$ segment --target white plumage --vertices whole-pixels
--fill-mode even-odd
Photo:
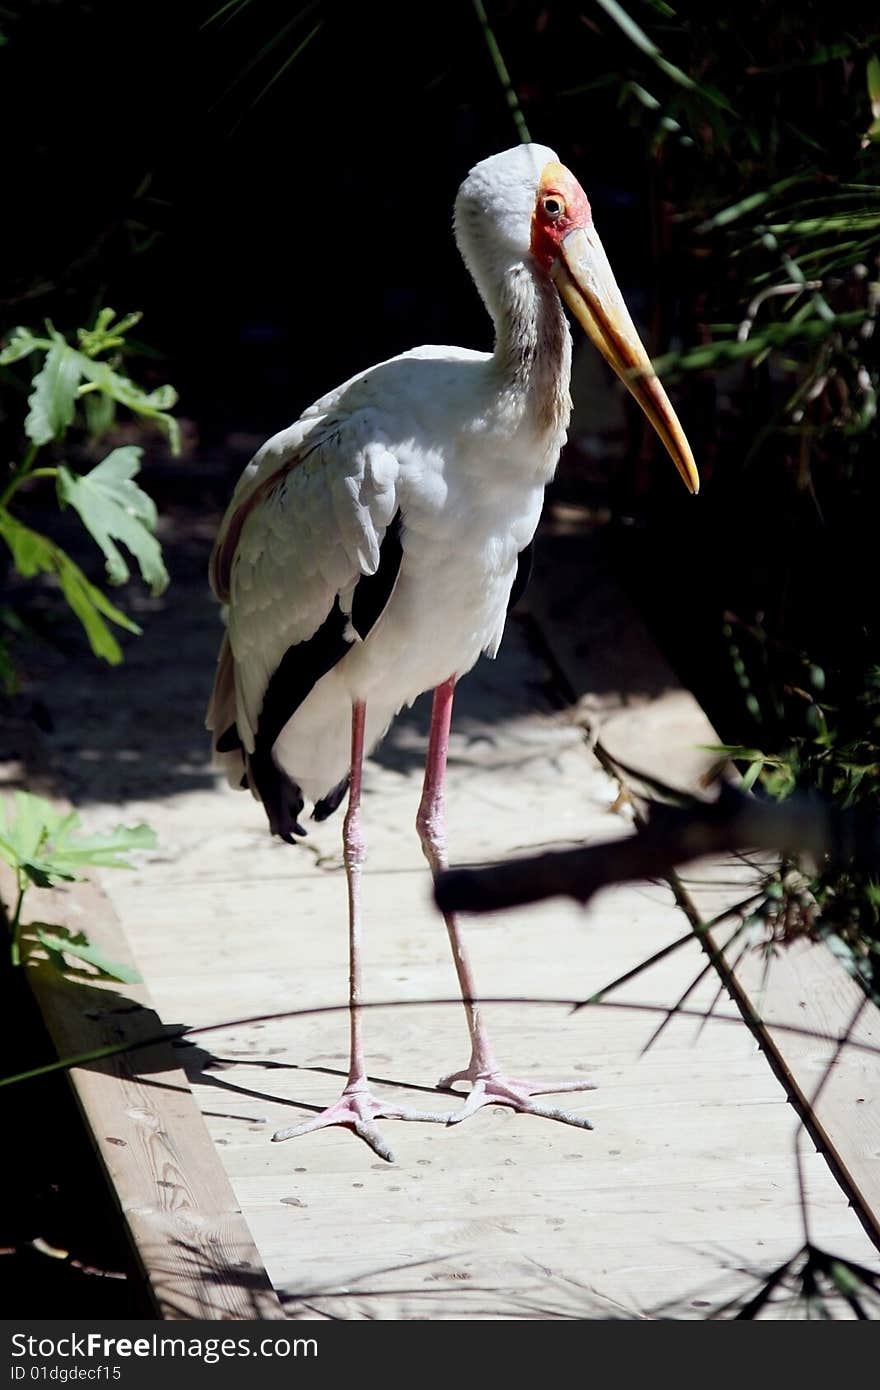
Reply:
[[[212,586],[229,611],[207,723],[232,785],[248,785],[264,804],[273,832],[288,840],[305,832],[298,819],[306,797],[321,818],[337,806],[351,777],[342,838],[349,893],[351,1061],[348,1082],[338,1102],[277,1138],[332,1124],[350,1125],[384,1158],[392,1156],[374,1121],[381,1116],[454,1123],[494,1102],[589,1129],[587,1118],[535,1101],[542,1092],[590,1089],[589,1082],[534,1082],[505,1076],[495,1060],[476,1000],[476,988],[458,922],[446,919],[470,1034],[471,1062],[439,1084],[470,1083],[466,1104],[454,1112],[416,1112],[373,1096],[366,1076],[360,1017],[359,883],[365,846],[360,817],[361,763],[400,708],[431,688],[434,698],[424,786],[416,823],[426,857],[435,873],[445,862],[444,779],[454,684],[485,653],[497,652],[520,556],[532,539],[565,436],[569,414],[570,336],[562,299],[639,401],[692,491],[698,480],[689,447],[626,312],[580,185],[545,146],[527,145],[483,161],[470,172],[455,201],[455,234],[461,252],[495,325],[495,346],[491,355],[452,347],[422,347],[366,370],[311,406],[294,425],[271,438],[244,472],[221,525],[211,562]]]
[[[250,754],[267,683],[287,649],[312,637],[338,598],[346,613],[358,578],[375,571],[386,526],[401,511],[403,557],[397,582],[387,607],[365,641],[355,638],[347,655],[316,684],[275,743],[274,758],[313,802],[327,793],[348,772],[350,704],[358,698],[367,703],[366,749],[373,747],[399,709],[450,676],[466,674],[483,651],[496,654],[519,554],[531,541],[539,519],[545,485],[555,470],[569,415],[570,336],[557,292],[526,268],[536,180],[554,152],[531,145],[485,161],[462,187],[455,211],[459,246],[495,319],[499,342],[494,355],[452,347],[421,347],[366,370],[312,405],[294,425],[270,439],[244,471],[221,527],[211,571],[215,591],[228,605],[228,636],[234,663],[234,710],[228,686],[216,692],[208,723],[219,735],[233,722]],[[487,238],[486,218],[503,222],[508,234],[499,244]],[[225,756],[233,785],[241,778],[241,758]]]

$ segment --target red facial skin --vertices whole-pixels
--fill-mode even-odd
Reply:
[[[539,185],[532,221],[530,249],[537,260],[548,272],[559,255],[560,242],[573,230],[589,225],[592,221],[591,209],[586,194],[576,179],[565,166],[554,162],[544,168]],[[554,198],[563,205],[563,212],[553,219],[547,212],[544,205],[547,198]]]

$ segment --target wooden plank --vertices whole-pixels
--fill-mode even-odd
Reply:
[[[398,1159],[389,1167],[346,1130],[327,1130],[279,1145],[268,1141],[274,1129],[336,1098],[347,1066],[345,884],[339,861],[340,820],[309,827],[309,840],[295,850],[271,841],[260,809],[250,798],[218,787],[207,770],[200,715],[218,621],[202,579],[212,526],[202,514],[188,522],[175,558],[175,595],[118,673],[112,720],[95,722],[94,677],[77,666],[64,673],[65,716],[52,742],[53,767],[71,782],[89,829],[117,820],[151,822],[161,845],[132,873],[101,876],[161,1015],[171,1023],[192,1025],[197,1043],[183,1054],[193,1090],[279,1297],[291,1318],[506,1318],[643,1315],[659,1310],[697,1318],[794,1253],[803,1239],[800,1196],[791,1157],[796,1122],[784,1090],[731,1005],[700,1032],[694,1018],[679,1017],[644,1051],[662,1013],[706,962],[695,939],[620,992],[621,1009],[570,1010],[541,1000],[584,997],[683,934],[683,914],[666,885],[632,884],[602,895],[586,914],[564,902],[466,924],[480,993],[508,1000],[484,1005],[500,1060],[520,1074],[597,1077],[601,1090],[567,1098],[597,1126],[592,1133],[490,1109],[457,1126],[382,1123]],[[466,1035],[444,928],[435,911],[413,825],[424,758],[427,703],[401,714],[366,774],[363,820],[369,848],[363,887],[366,998],[406,1004],[370,1010],[365,1020],[367,1061],[377,1091],[412,1104],[453,1109],[455,1101],[432,1090],[438,1074],[466,1060]],[[457,691],[448,788],[452,856],[459,862],[629,831],[613,807],[619,788],[590,753],[582,728],[542,697],[550,672],[522,621],[512,619],[496,662],[481,662]],[[803,1177],[816,1239],[837,1253],[869,1264],[874,1251],[822,1157],[811,1150],[803,1154]],[[637,670],[613,672],[613,662],[634,656],[611,640],[595,650],[594,682],[587,700],[610,717],[640,704],[647,717],[663,690],[643,687]],[[565,607],[588,631],[594,620],[573,589]],[[706,1009],[717,986],[707,977],[689,1001]],[[605,582],[606,627],[612,633],[618,590]],[[590,547],[573,535],[571,554],[590,566]]]
[[[875,1241],[880,1243],[880,1104],[876,1091],[876,1058],[880,1045],[880,1015],[823,945],[801,941],[777,950],[769,964],[760,953],[731,948],[724,957],[733,967],[734,996],[747,1017],[757,1020],[760,1042],[824,1146],[838,1176]],[[693,696],[684,690],[603,564],[598,545],[581,547],[592,559],[540,565],[533,603],[535,616],[560,668],[575,693],[581,717],[597,750],[680,788],[704,793],[704,775],[715,756],[704,747],[721,741]],[[683,902],[707,921],[743,900],[760,882],[760,865],[731,858],[690,866],[683,874]],[[589,532],[589,522],[570,507],[546,520],[549,533]],[[722,948],[724,932],[709,933],[717,950]],[[610,658],[594,646],[597,629]],[[573,607],[580,614],[577,626],[565,619]],[[601,673],[601,697],[594,696],[597,670]]]
[[[639,1054],[660,1017],[656,1012],[571,1011],[527,1002],[485,1005],[498,1054],[513,1067],[531,1074],[597,1075],[600,1090],[566,1099],[597,1126],[590,1134],[498,1111],[481,1114],[459,1128],[384,1124],[398,1160],[392,1168],[377,1159],[347,1131],[328,1130],[277,1146],[268,1142],[273,1129],[329,1102],[339,1090],[346,1065],[345,1013],[282,1018],[194,1034],[204,1050],[194,1086],[268,1269],[292,1318],[598,1316],[616,1306],[641,1315],[669,1297],[683,1317],[748,1285],[747,1269],[789,1258],[802,1239],[798,1193],[791,1160],[792,1116],[782,1090],[739,1019],[713,1022],[697,1039],[694,1019],[679,1020],[644,1057]],[[215,955],[208,932],[195,933],[182,962],[175,961],[169,931],[151,923],[146,893],[127,878],[116,880],[138,952],[159,929],[167,950],[153,944],[143,964],[166,1017],[201,1023],[344,999],[344,883],[315,876],[313,895],[324,899],[325,936],[292,932],[288,914],[251,910],[244,969],[204,970]],[[672,900],[627,886],[585,916],[566,903],[468,926],[478,980],[485,994],[552,996],[589,992],[681,933],[682,917]],[[455,988],[441,925],[430,911],[424,872],[365,874],[367,998],[453,999]],[[428,1090],[441,1069],[465,1059],[465,1035],[460,1008],[419,1004],[370,1012],[365,1022],[368,1062],[379,1092],[407,1102],[452,1109],[452,1100]],[[807,1157],[807,1189],[819,1232],[840,1253],[864,1260],[866,1243],[823,1161],[813,1152]],[[670,1001],[694,977],[704,960],[695,940],[620,999]],[[714,987],[710,981],[694,996],[694,1007],[706,1007]],[[290,880],[298,905],[307,896],[303,883]],[[736,1259],[717,1258],[720,1245]]]
[[[340,822],[312,826],[305,847],[273,846],[254,802],[225,788],[169,787],[159,799],[134,798],[119,770],[125,820],[150,819],[162,848],[134,873],[103,876],[163,1017],[194,1026],[187,1072],[270,1275],[290,1318],[500,1318],[645,1315],[667,1303],[678,1316],[697,1317],[794,1253],[804,1237],[792,1152],[795,1120],[785,1094],[733,1007],[701,1032],[695,1019],[679,1018],[642,1053],[663,1012],[706,961],[695,939],[618,995],[625,1009],[571,1011],[539,999],[584,997],[682,934],[685,922],[668,886],[636,883],[605,894],[585,913],[565,902],[465,925],[481,994],[522,1000],[484,1005],[497,1053],[518,1074],[597,1077],[601,1089],[565,1099],[596,1124],[592,1134],[501,1110],[485,1111],[458,1127],[382,1122],[398,1161],[389,1167],[346,1130],[327,1130],[276,1145],[270,1134],[336,1098],[347,1067],[345,883],[339,864]],[[408,1103],[452,1110],[456,1102],[431,1089],[438,1075],[466,1060],[466,1035],[445,930],[431,904],[429,880],[413,827],[424,760],[425,702],[399,717],[366,773],[363,821],[369,849],[363,884],[365,999],[407,1004],[371,1010],[364,1020],[367,1063],[379,1092]],[[448,797],[452,853],[458,861],[551,843],[628,833],[627,822],[611,810],[618,788],[590,754],[580,728],[539,703],[548,671],[512,620],[499,656],[462,682],[450,753]],[[838,1253],[867,1263],[872,1249],[820,1154],[804,1154],[804,1178],[817,1235]],[[145,678],[128,715],[142,739],[158,697]],[[692,996],[695,1009],[707,1008],[716,987],[711,977]],[[103,805],[88,811],[94,827],[107,822]]]
[[[735,962],[734,976],[748,1007],[758,1016],[760,1040],[828,1156],[875,1242],[880,1245],[880,1102],[877,1092],[877,1059],[880,1055],[880,1014],[823,943],[800,940],[779,948],[769,960],[752,950]],[[704,919],[711,917],[718,891],[693,880],[687,892]],[[732,946],[725,951],[728,964],[732,966],[740,951]],[[717,949],[723,946],[719,933],[711,933]]]
[[[70,1082],[127,1229],[131,1244],[158,1316],[167,1319],[218,1319],[281,1318],[285,1317],[172,1045],[161,1041],[69,1070]],[[145,986],[101,981],[87,970],[62,973],[49,964],[42,949],[26,940],[28,978],[60,1058],[82,1055],[105,1046],[160,1038],[165,1030]],[[84,882],[33,896],[45,921],[75,930],[85,929],[91,943],[119,964],[134,965],[132,954],[109,900],[97,882]],[[0,876],[0,896],[11,902],[15,882],[4,864]]]

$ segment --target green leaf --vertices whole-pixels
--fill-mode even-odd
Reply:
[[[128,631],[139,634],[141,629],[110,602],[102,592],[90,583],[80,569],[64,551],[48,538],[25,526],[4,509],[0,509],[0,533],[11,550],[16,568],[23,577],[29,578],[41,573],[55,573],[66,600],[84,628],[94,653],[112,665],[118,664],[123,660],[121,648],[105,622],[105,618]]]
[[[743,341],[721,341],[700,346],[683,353],[673,353],[653,359],[653,368],[656,374],[662,377],[675,371],[704,370],[716,367],[723,363],[759,357],[762,353],[794,343],[806,343],[827,338],[834,332],[860,326],[868,317],[867,311],[857,310],[834,315],[833,323],[817,316],[805,322],[796,315],[788,322],[771,322]],[[807,314],[814,313],[812,298],[806,306]]]
[[[19,791],[14,794],[13,802],[16,814],[12,821],[8,821],[4,812],[4,829],[15,846],[16,851],[21,859],[30,859],[34,857],[48,834],[58,830],[66,818],[48,801],[32,793]]]
[[[751,762],[765,759],[765,754],[760,750],[740,745],[713,744],[709,745],[698,745],[699,749],[726,755],[733,759]]]
[[[779,181],[770,188],[758,191],[745,197],[733,204],[726,207],[704,221],[696,229],[699,234],[703,234],[718,227],[722,227],[757,209],[782,192],[786,191],[791,186],[803,181],[803,175],[794,175]]]
[[[92,391],[81,397],[84,408],[88,430],[92,440],[98,440],[109,431],[114,422],[116,414],[116,403],[111,397],[100,391]]]
[[[82,374],[81,362],[85,359],[61,339],[56,339],[52,344],[42,368],[33,381],[33,389],[28,399],[30,410],[25,421],[25,431],[29,439],[39,447],[63,435],[74,419],[77,391]]]
[[[165,411],[174,407],[178,400],[178,394],[174,387],[167,383],[154,390],[145,397],[147,403],[156,410]]]
[[[129,869],[134,866],[123,856],[136,849],[154,849],[157,843],[156,833],[144,823],[133,826],[117,826],[113,831],[86,836],[80,833],[80,819],[76,811],[63,812],[41,797],[25,792],[16,792],[13,799],[15,818],[9,819],[6,804],[0,800],[0,855],[13,867],[25,871],[36,883],[41,876],[48,881],[39,885],[46,886],[56,878],[72,880],[80,876],[75,871],[87,865]]]
[[[130,313],[114,324],[115,310],[105,307],[98,312],[94,325],[89,329],[77,329],[77,338],[82,352],[88,357],[95,357],[101,353],[125,346],[125,334],[142,319],[141,312]]]
[[[141,448],[126,446],[114,450],[85,476],[76,475],[62,465],[58,468],[57,483],[59,500],[74,507],[86,527],[104,553],[110,582],[118,585],[129,579],[129,568],[114,541],[121,541],[137,561],[144,581],[149,584],[154,595],[163,592],[169,581],[162,559],[161,547],[153,534],[158,520],[153,500],[132,480],[140,468]]]
[[[86,941],[73,938],[68,934],[62,935],[63,928],[48,928],[42,924],[35,924],[37,938],[48,951],[81,959],[94,966],[104,975],[124,983],[138,983],[142,978],[136,970],[106,957],[98,948],[91,945]]]
[[[746,792],[751,791],[762,771],[764,766],[763,759],[753,762],[741,779],[741,791]]]
[[[697,92],[712,105],[733,113],[732,109],[722,94],[715,89],[697,82],[681,69],[666,59],[658,47],[616,0],[597,0],[598,4],[633,44],[648,57],[677,85],[690,91]]]
[[[170,386],[159,387],[153,393],[147,393],[126,377],[112,369],[106,362],[92,360],[81,353],[77,353],[81,374],[115,401],[141,417],[152,420],[164,430],[168,438],[171,451],[175,454],[180,453],[180,435],[178,423],[166,410],[178,398]]]
[[[12,330],[6,346],[0,353],[0,365],[8,365],[26,357],[39,348],[46,348],[51,345],[45,340],[36,338],[29,329],[19,326]]]
[[[880,118],[880,57],[873,54],[867,62],[866,72],[868,91],[872,109],[872,115],[876,118]]]
[[[135,866],[123,856],[134,849],[156,849],[157,841],[156,833],[147,825],[142,823],[131,827],[119,825],[111,832],[87,837],[79,835],[72,839],[72,833],[76,826],[60,831],[53,840],[52,863],[67,868],[89,865],[104,867],[130,869]]]
[[[26,875],[36,886],[49,887],[59,879],[71,879],[75,877],[68,867],[59,866],[57,870],[45,848],[51,837],[68,835],[78,822],[75,812],[63,813],[42,798],[28,792],[16,792],[13,801],[15,814],[12,820],[8,817],[5,804],[0,803],[0,856],[15,870]]]

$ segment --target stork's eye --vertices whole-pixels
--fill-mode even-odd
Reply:
[[[564,204],[560,198],[553,196],[549,196],[543,199],[543,208],[546,215],[552,220],[556,220],[564,213]]]

